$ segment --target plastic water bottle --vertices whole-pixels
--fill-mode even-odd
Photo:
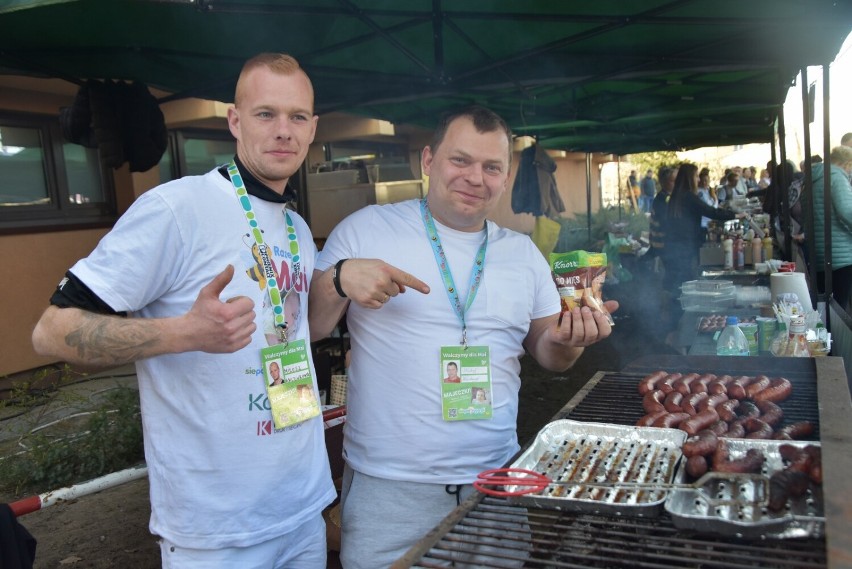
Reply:
[[[736,316],[728,316],[726,320],[726,326],[717,339],[716,350],[716,354],[720,356],[749,356],[749,348],[748,341],[745,335],[738,325],[738,320]]]

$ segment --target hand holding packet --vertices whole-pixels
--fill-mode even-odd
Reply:
[[[584,251],[572,251],[565,253],[550,253],[549,258],[553,278],[560,295],[563,314],[576,306],[588,306],[592,311],[603,312],[611,326],[614,322],[604,305],[602,295],[602,288],[605,281],[607,269],[607,256],[603,253],[595,253]]]

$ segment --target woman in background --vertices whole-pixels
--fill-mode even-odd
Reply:
[[[686,281],[693,280],[698,263],[700,248],[705,238],[701,222],[703,217],[719,220],[727,220],[744,216],[725,209],[720,209],[707,204],[698,196],[699,175],[697,165],[690,163],[682,163],[679,168],[672,193],[668,203],[666,216],[667,225],[664,263],[666,271],[666,278],[672,286],[678,286]]]
[[[708,168],[705,167],[700,170],[697,191],[698,196],[703,202],[717,209],[719,202],[715,192],[715,188],[710,183],[710,172]],[[710,218],[702,215],[701,222],[701,227],[706,232],[710,219]]]

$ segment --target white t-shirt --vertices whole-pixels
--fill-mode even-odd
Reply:
[[[255,544],[290,531],[320,512],[335,496],[325,447],[323,422],[319,417],[275,433],[261,369],[260,348],[267,346],[263,321],[259,323],[250,345],[234,354],[180,353],[144,359],[137,362],[145,443],[152,502],[151,532],[184,547],[208,549]],[[143,319],[184,315],[192,306],[200,290],[231,263],[236,268],[234,277],[219,297],[223,300],[242,295],[252,298],[259,320],[267,290],[261,288],[257,276],[262,274],[253,253],[249,227],[230,181],[214,170],[203,176],[185,177],[142,194],[89,257],[76,263],[70,270],[116,311],[128,311]],[[291,288],[293,258],[285,233],[283,205],[249,197],[266,242],[270,247],[282,290]],[[301,314],[296,318],[294,337],[308,340],[307,293],[317,252],[308,227],[296,213],[290,212],[298,237],[302,268],[295,287],[300,297]]]
[[[352,348],[347,397],[347,424],[344,430],[344,456],[351,467],[360,472],[385,479],[450,484],[470,483],[480,471],[503,465],[519,448],[516,432],[520,362],[531,320],[559,313],[559,298],[546,260],[528,237],[487,222],[488,240],[482,283],[466,316],[469,345],[489,345],[491,360],[493,417],[489,420],[443,421],[441,409],[441,380],[446,374],[440,362],[440,347],[461,344],[462,326],[451,305],[421,218],[418,199],[394,204],[364,208],[346,218],[332,232],[317,261],[317,269],[326,270],[342,258],[377,258],[412,274],[429,284],[431,291],[427,296],[411,289],[393,298],[379,310],[365,309],[352,303],[346,313]],[[455,231],[435,221],[461,300],[465,304],[474,258],[484,238],[484,232],[472,233]]]

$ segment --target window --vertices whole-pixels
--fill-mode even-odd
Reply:
[[[112,177],[101,167],[97,150],[65,142],[62,137],[56,118],[19,115],[10,116],[0,115],[0,229],[13,230],[47,226],[100,223],[112,223],[115,218],[114,198],[111,183]]]
[[[165,182],[188,175],[201,175],[207,173],[215,167],[231,161],[236,153],[236,143],[229,132],[184,130],[171,132],[169,139],[169,148],[160,161],[160,181]]]

